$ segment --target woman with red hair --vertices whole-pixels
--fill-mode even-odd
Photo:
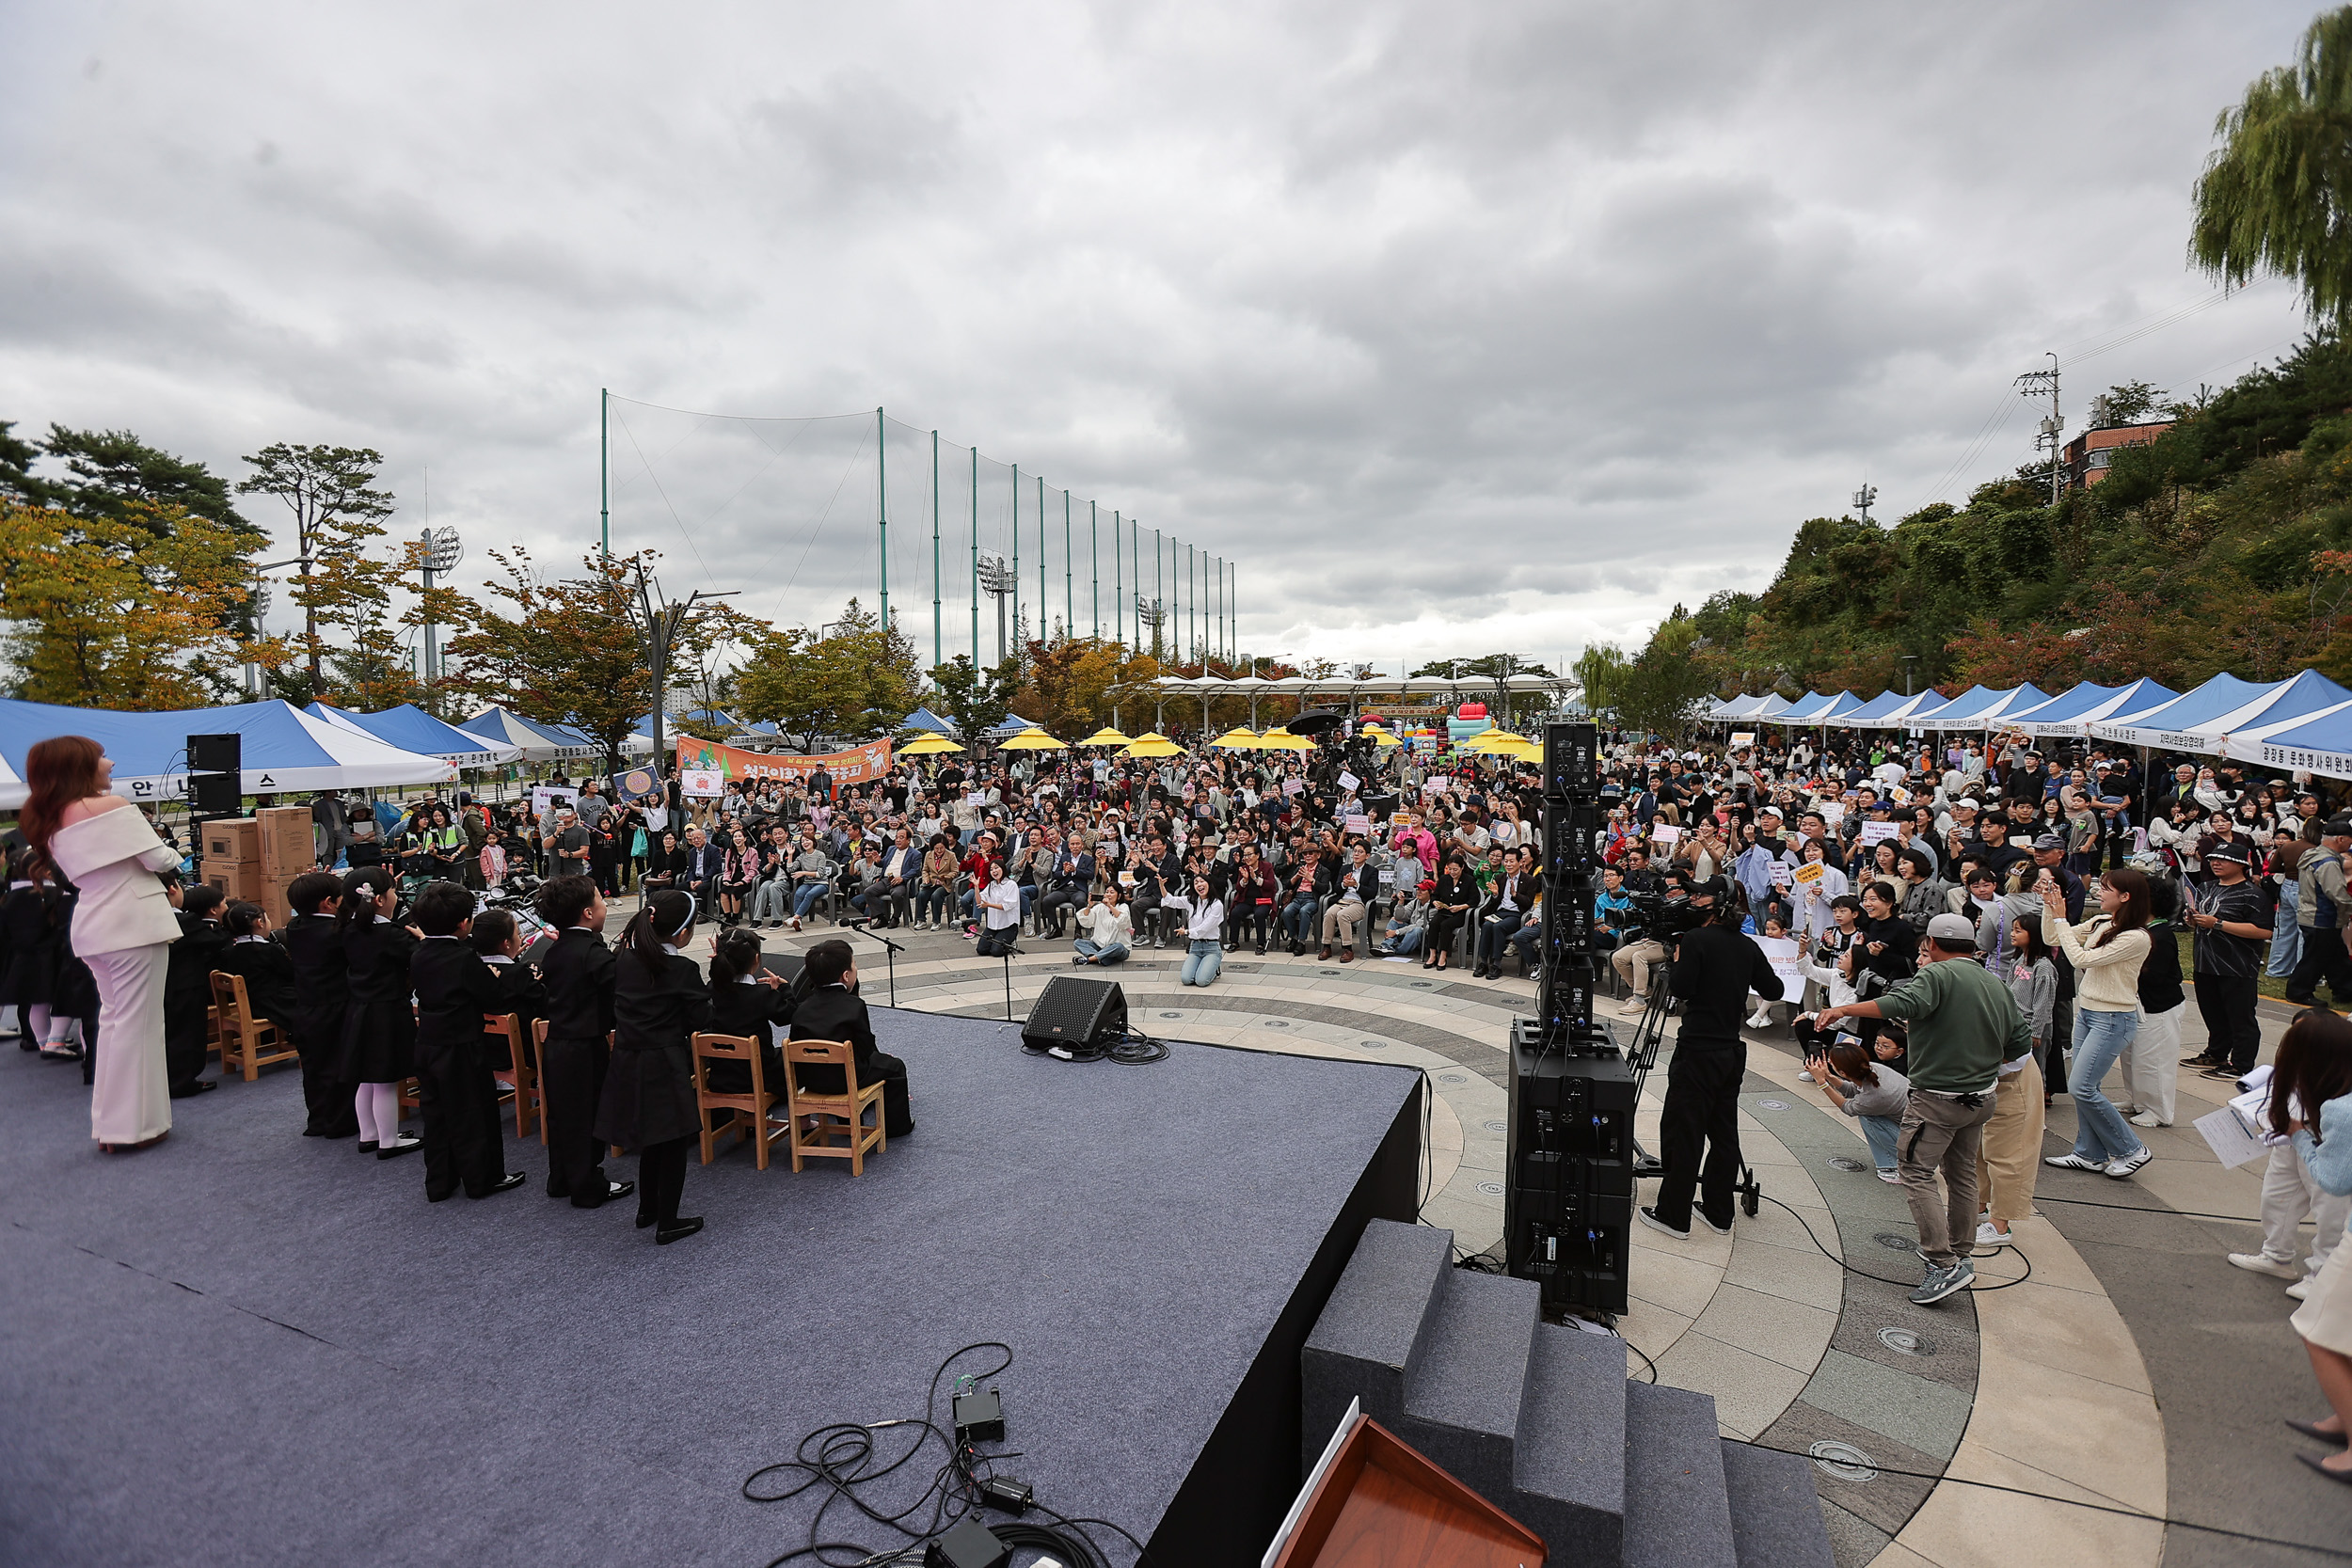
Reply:
[[[40,740],[26,754],[25,778],[30,793],[19,819],[24,837],[79,889],[71,931],[72,951],[89,967],[101,1000],[92,1106],[93,1135],[104,1153],[149,1148],[164,1138],[171,1123],[164,1042],[164,989],[168,947],[182,933],[161,874],[177,871],[182,857],[160,840],[132,802],[110,793],[112,764],[96,741],[72,735]]]

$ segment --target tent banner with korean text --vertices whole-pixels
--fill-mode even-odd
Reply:
[[[885,737],[850,751],[817,755],[773,755],[680,736],[676,744],[676,769],[717,770],[725,780],[803,779],[821,767],[835,784],[867,783],[881,779],[890,771],[893,742]]]

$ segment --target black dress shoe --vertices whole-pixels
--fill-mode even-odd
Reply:
[[[394,1159],[421,1148],[421,1138],[412,1135],[403,1134],[389,1147],[378,1147],[374,1156],[380,1161]]]
[[[468,1196],[478,1199],[520,1187],[527,1180],[526,1174],[519,1172],[508,1172],[480,1192],[469,1192]]]
[[[642,1210],[636,1215],[634,1223],[636,1228],[646,1228],[657,1225],[658,1217],[654,1214]]]
[[[609,1182],[604,1183],[602,1193],[589,1192],[572,1199],[574,1207],[592,1210],[628,1196],[635,1191],[635,1183],[631,1181]]]
[[[379,1146],[374,1140],[363,1140],[358,1146],[358,1151],[364,1154],[377,1152]]]
[[[2352,1470],[2338,1470],[2326,1465],[2322,1457],[2305,1453],[2299,1453],[2296,1456],[2305,1465],[2328,1479],[2342,1484],[2352,1485]],[[662,1239],[668,1239],[666,1230]],[[695,1221],[695,1225],[699,1227],[700,1221]]]
[[[2300,1421],[2290,1418],[2284,1420],[2284,1424],[2310,1439],[2332,1446],[2343,1447],[2346,1445],[2346,1435],[2343,1433],[2330,1433],[2320,1430],[2316,1423]]]
[[[175,1099],[192,1098],[214,1089],[218,1085],[213,1081],[198,1080],[190,1083],[173,1086],[168,1090],[168,1098]]]
[[[704,1227],[704,1220],[700,1217],[681,1217],[674,1222],[660,1226],[657,1232],[656,1240],[659,1244],[667,1244],[698,1233]]]

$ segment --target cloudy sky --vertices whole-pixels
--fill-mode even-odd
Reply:
[[[119,428],[241,477],[240,455],[276,439],[377,447],[410,531],[430,515],[464,532],[469,578],[507,542],[564,562],[596,541],[599,388],[615,392],[613,546],[660,548],[670,588],[722,587],[779,623],[820,623],[877,580],[874,407],[885,406],[893,604],[929,651],[932,429],[942,432],[942,650],[969,646],[975,445],[980,548],[1005,548],[1018,463],[1025,602],[1035,597],[1036,475],[1046,481],[1048,614],[1114,615],[1112,513],[1233,562],[1242,647],[1381,663],[1502,649],[1550,660],[1594,640],[1637,640],[1673,602],[1766,583],[1802,518],[1842,511],[1866,477],[1888,519],[2030,460],[2032,418],[2008,384],[2058,350],[2071,431],[2092,391],[2133,377],[2186,391],[2288,350],[2300,319],[2277,283],[2166,322],[2216,292],[2184,264],[2187,195],[2219,110],[2294,47],[2309,4],[1605,5],[1189,4],[792,7],[71,5],[0,6],[0,419]]]

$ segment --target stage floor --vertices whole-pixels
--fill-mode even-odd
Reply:
[[[877,1036],[908,1062],[916,1131],[851,1179],[843,1163],[758,1172],[742,1148],[688,1170],[685,1211],[707,1218],[704,1234],[665,1248],[632,1227],[633,1200],[588,1212],[542,1196],[543,1149],[508,1132],[509,1164],[532,1180],[513,1195],[427,1205],[421,1156],[382,1164],[342,1143],[302,1138],[299,1083],[286,1069],[183,1103],[166,1145],[129,1159],[96,1153],[77,1069],[0,1047],[0,1180],[14,1196],[0,1252],[0,1561],[32,1563],[764,1563],[807,1542],[810,1506],[744,1501],[740,1482],[823,1423],[917,1417],[941,1359],[974,1340],[1005,1340],[1017,1358],[1000,1377],[1015,1473],[1060,1513],[1110,1518],[1150,1540],[1264,1349],[1351,1248],[1373,1189],[1412,1205],[1419,1071],[1181,1043],[1158,1065],[1072,1064],[1026,1055],[1004,1025],[877,1008]],[[882,1547],[901,1539],[834,1506],[825,1536]],[[1296,1420],[1295,1354],[1280,1376]]]

